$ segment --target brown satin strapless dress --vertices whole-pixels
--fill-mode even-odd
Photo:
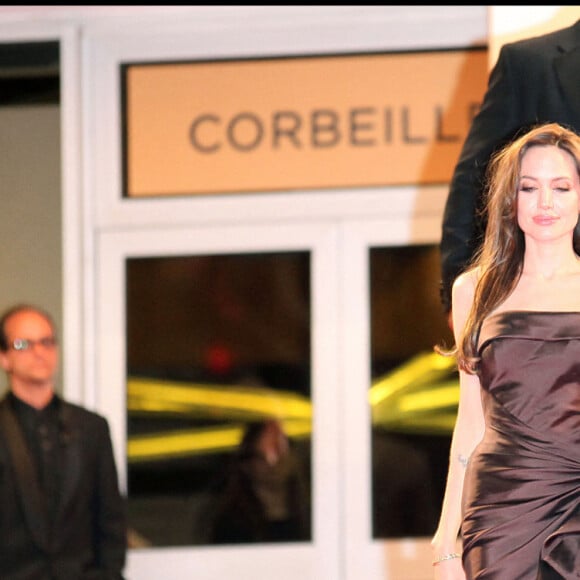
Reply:
[[[580,312],[507,311],[491,315],[482,326],[479,342],[481,359],[480,376],[486,425],[485,436],[475,450],[467,467],[463,497],[463,563],[468,580],[579,580],[580,573]]]

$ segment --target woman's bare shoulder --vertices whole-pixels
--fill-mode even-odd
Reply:
[[[465,323],[472,306],[475,294],[475,290],[479,276],[479,270],[475,268],[466,271],[457,277],[453,285],[452,292],[452,301],[453,325],[455,329],[462,329]]]
[[[464,272],[458,276],[454,282],[452,291],[453,293],[453,299],[461,299],[463,300],[468,299],[471,303],[479,277],[479,268],[474,268]]]

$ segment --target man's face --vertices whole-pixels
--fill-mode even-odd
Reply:
[[[10,378],[11,382],[30,386],[47,384],[51,386],[57,371],[58,363],[58,350],[52,326],[41,314],[33,311],[22,311],[15,314],[8,319],[5,326],[5,330],[9,348],[6,352],[0,352],[0,364]]]

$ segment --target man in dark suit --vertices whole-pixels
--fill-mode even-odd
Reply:
[[[480,214],[484,204],[485,172],[492,153],[520,133],[538,123],[557,122],[572,129],[580,130],[580,19],[572,26],[544,35],[507,44],[501,48],[497,63],[490,74],[487,91],[480,110],[472,123],[453,175],[443,217],[441,245],[441,299],[445,312],[451,313],[451,290],[454,280],[466,267],[480,244],[485,226],[485,217]]]
[[[103,417],[79,406],[66,402],[54,392],[54,383],[59,357],[54,325],[50,316],[34,306],[21,305],[10,309],[0,319],[0,365],[7,374],[10,390],[0,402],[0,579],[5,580],[122,580],[126,554],[126,526],[124,501],[120,493],[108,423]]]

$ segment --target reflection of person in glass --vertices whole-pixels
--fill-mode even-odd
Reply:
[[[492,160],[488,204],[488,223],[482,251],[475,266],[458,277],[453,288],[453,320],[460,378],[460,402],[452,441],[447,484],[439,526],[432,542],[436,579],[567,580],[580,579],[580,257],[578,253],[580,238],[580,136],[553,123],[536,127],[506,147]],[[457,534],[461,526],[463,554],[456,553]]]
[[[308,495],[299,458],[277,420],[249,423],[218,497],[213,524],[212,543],[278,542],[307,540],[309,536],[308,514],[309,510]]]

